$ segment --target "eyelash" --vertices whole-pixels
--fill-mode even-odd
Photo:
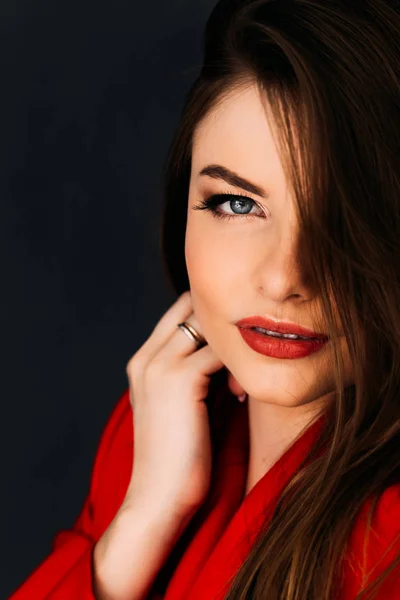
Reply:
[[[208,198],[201,200],[200,203],[193,207],[193,210],[203,210],[211,212],[212,216],[220,219],[252,218],[255,217],[266,218],[263,209],[253,200],[245,195],[237,194],[233,194],[230,192],[221,192],[221,193],[213,195]],[[229,195],[233,200],[239,198],[243,200],[251,202],[263,212],[264,216],[260,216],[254,213],[248,214],[230,214],[217,211],[216,208],[229,200],[226,199]]]

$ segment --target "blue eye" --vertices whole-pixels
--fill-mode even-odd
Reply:
[[[199,204],[193,207],[193,210],[203,210],[210,211],[213,216],[222,219],[234,219],[242,217],[248,218],[257,217],[265,218],[265,212],[259,207],[255,201],[245,196],[234,194],[224,192],[224,193],[214,195],[206,199],[201,200]],[[220,206],[228,203],[232,211],[238,211],[231,214],[220,210]],[[246,212],[250,210],[257,205],[262,214]]]

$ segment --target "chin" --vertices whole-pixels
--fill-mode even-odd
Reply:
[[[231,372],[249,396],[260,402],[282,406],[291,407],[306,405],[318,400],[322,397],[332,393],[333,387],[332,382],[328,381],[324,383],[319,377],[309,381],[297,370],[289,377],[282,377],[281,369],[272,369],[264,368],[265,376],[260,379],[260,372],[254,373],[253,368],[244,373],[242,365],[238,370],[232,366]]]

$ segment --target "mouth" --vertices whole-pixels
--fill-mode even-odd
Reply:
[[[295,334],[288,336],[288,333],[284,336],[275,332],[254,326],[255,327],[237,327],[240,333],[242,338],[251,349],[260,354],[277,359],[297,359],[306,357],[320,351],[326,344],[329,338],[318,338],[302,336]]]
[[[300,326],[294,323],[284,322],[278,322],[268,318],[259,316],[255,316],[240,320],[235,324],[241,329],[247,329],[269,337],[279,338],[283,340],[300,341],[327,341],[330,337],[323,333],[318,333],[312,330]]]
[[[322,336],[317,337],[305,336],[290,333],[282,334],[272,330],[268,330],[257,326],[253,327],[249,327],[245,328],[241,327],[243,329],[247,329],[261,334],[266,336],[284,340],[297,341],[307,341],[320,342],[325,341],[329,338],[326,336],[322,337]]]

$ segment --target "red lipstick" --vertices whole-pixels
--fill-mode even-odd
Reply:
[[[329,339],[327,335],[307,329],[291,323],[277,322],[267,318],[259,316],[255,316],[240,320],[236,324],[243,339],[252,349],[261,354],[277,358],[288,358],[292,359],[305,357],[321,349]],[[291,339],[287,338],[274,336],[273,333],[280,334],[289,334],[295,336],[301,336],[308,339],[295,338]],[[260,331],[254,328],[259,328],[265,331]],[[265,330],[271,332],[269,335]]]

